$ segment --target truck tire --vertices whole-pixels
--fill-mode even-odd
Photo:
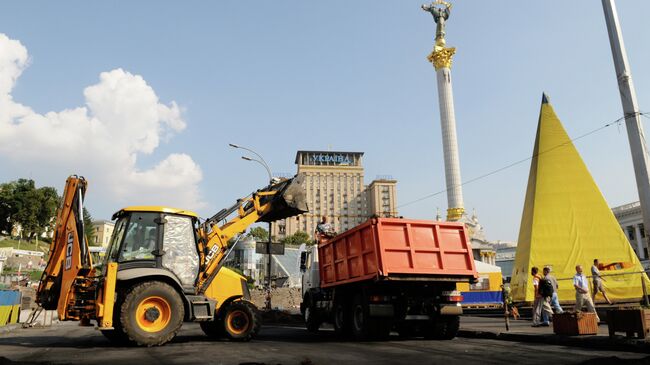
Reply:
[[[303,310],[303,317],[305,321],[306,327],[308,331],[314,333],[318,332],[321,322],[317,311],[315,305],[309,296],[306,296],[304,302],[303,300],[304,305]]]
[[[351,334],[351,317],[348,309],[344,302],[340,300],[336,300],[334,304],[333,314],[332,312],[334,329],[337,336],[342,337],[346,337]]]
[[[135,285],[128,290],[120,307],[120,313],[119,324],[130,341],[140,346],[156,346],[164,344],[174,338],[178,332],[183,322],[184,312],[184,307],[182,299],[178,292],[171,286],[163,282],[157,281],[147,281]]]
[[[388,318],[374,318],[369,316],[369,307],[364,297],[359,293],[355,298],[352,308],[352,332],[356,340],[381,339],[386,339],[390,336],[391,323]]]
[[[257,335],[261,327],[261,319],[257,308],[251,303],[247,301],[240,300],[229,303],[223,313],[221,322],[224,334],[232,341],[249,341]]]
[[[459,329],[460,320],[460,316],[440,316],[435,319],[426,329],[424,333],[425,338],[429,339],[444,340],[450,340],[456,337]]]

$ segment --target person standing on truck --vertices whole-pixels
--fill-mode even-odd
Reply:
[[[592,300],[591,296],[589,295],[589,291],[587,279],[583,273],[583,269],[581,265],[576,265],[576,274],[573,279],[574,287],[576,291],[576,301],[574,309],[577,312],[582,310],[584,304],[587,308],[587,312],[592,312],[596,314],[596,319],[599,323],[600,320],[597,313]]]
[[[546,326],[550,326],[549,319],[553,313],[549,303],[550,301],[550,294],[547,298],[539,291],[541,278],[539,271],[537,267],[531,267],[531,274],[533,277],[533,281],[534,293],[535,297],[533,304],[533,327]]]
[[[333,229],[332,225],[327,222],[327,218],[326,216],[322,216],[321,222],[317,225],[316,230],[316,236],[317,240],[322,237],[329,238],[333,237],[336,235]]]
[[[550,266],[546,266],[543,270],[544,278],[550,281],[553,287],[553,293],[551,297],[551,306],[555,314],[560,314],[564,312],[559,302],[558,294],[558,290],[559,286],[557,280],[551,273],[552,270]]]
[[[601,277],[599,269],[599,263],[598,259],[593,259],[593,266],[591,267],[592,279],[593,288],[592,295],[592,302],[596,303],[595,302],[595,297],[598,293],[600,291],[605,299],[610,306],[612,303],[606,294],[602,283],[605,279]]]

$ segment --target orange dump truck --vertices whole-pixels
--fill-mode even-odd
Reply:
[[[316,332],[323,322],[333,323],[336,332],[343,335],[351,334],[358,339],[387,337],[392,329],[405,336],[418,335],[434,339],[452,339],[458,331],[462,297],[456,289],[456,282],[471,282],[477,277],[468,236],[463,224],[458,223],[386,218],[375,218],[332,238],[321,238],[319,244],[306,249],[301,255],[302,285],[303,300],[300,307],[308,330]]]

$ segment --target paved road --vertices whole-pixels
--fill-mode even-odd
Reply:
[[[0,335],[0,364],[75,364],[79,363],[90,364],[237,364],[250,363],[279,364],[333,364],[337,365],[348,364],[471,364],[475,363],[488,364],[520,363],[533,364],[576,364],[598,358],[594,364],[628,364],[648,363],[650,356],[642,354],[601,351],[567,347],[491,340],[457,338],[451,341],[427,341],[419,339],[404,340],[394,336],[388,341],[378,342],[351,342],[338,340],[332,331],[325,330],[318,334],[311,334],[299,327],[265,326],[257,340],[248,343],[208,340],[196,324],[186,324],[177,338],[165,346],[152,348],[114,347],[99,333],[92,328],[78,326],[71,321],[43,329],[20,329]]]

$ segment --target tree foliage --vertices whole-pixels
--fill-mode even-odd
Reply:
[[[258,242],[267,242],[268,240],[268,231],[262,227],[257,226],[259,227],[254,227],[250,229],[247,235],[248,237],[252,237],[253,238]]]
[[[9,234],[16,225],[20,225],[26,237],[30,239],[43,233],[46,229],[51,228],[60,199],[55,188],[51,187],[36,188],[33,180],[29,179],[20,179],[8,183],[0,184],[0,230]]]
[[[299,245],[304,243],[307,244],[313,244],[313,242],[309,234],[303,231],[298,231],[292,235],[285,237],[281,240],[281,243],[283,243],[287,245]]]
[[[84,234],[87,240],[89,245],[92,245],[94,242],[95,230],[92,223],[93,219],[86,207],[85,208],[84,206],[83,211]]]

